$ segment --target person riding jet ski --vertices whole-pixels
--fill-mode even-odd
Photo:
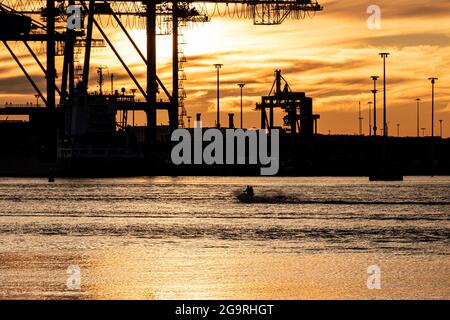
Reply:
[[[253,197],[254,196],[254,192],[253,187],[248,185],[245,190],[244,193],[246,195],[250,197]]]

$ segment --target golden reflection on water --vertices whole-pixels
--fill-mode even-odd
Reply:
[[[444,257],[411,256],[390,254],[381,256],[366,254],[288,254],[258,253],[245,250],[225,248],[197,249],[194,241],[188,244],[165,244],[146,246],[136,245],[81,252],[43,252],[31,254],[22,252],[1,255],[0,291],[3,298],[50,299],[407,299],[450,298],[450,260]],[[374,263],[382,268],[382,290],[369,290],[366,285],[367,277],[367,267]],[[68,290],[66,286],[68,265],[78,265],[81,270],[81,290]]]
[[[164,178],[60,180],[54,185],[31,179],[0,180],[0,298],[15,299],[237,299],[450,299],[450,253],[448,248],[450,178],[410,178],[399,184],[370,184],[363,178],[194,178]],[[233,193],[250,183],[259,193],[284,191],[295,200],[312,199],[318,203],[272,204],[247,205],[237,202]],[[368,290],[367,285],[367,267],[378,264],[382,271],[381,290]],[[449,205],[370,205],[374,198],[386,201],[416,200],[431,204],[436,201],[449,201]],[[81,273],[81,289],[71,289],[66,286],[68,266],[79,266]],[[328,199],[358,200],[356,205],[323,204]]]

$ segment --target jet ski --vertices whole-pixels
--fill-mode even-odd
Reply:
[[[240,202],[247,203],[253,203],[255,201],[255,197],[253,196],[251,196],[245,193],[242,193],[238,195],[237,198]]]
[[[250,203],[254,201],[255,200],[254,191],[252,186],[247,186],[243,193],[239,194],[237,197],[239,201],[246,203]]]

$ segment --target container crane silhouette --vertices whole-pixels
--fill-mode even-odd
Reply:
[[[89,74],[92,48],[109,46],[140,93],[144,98],[145,102],[127,101],[117,102],[117,110],[128,111],[142,110],[146,113],[148,134],[150,145],[156,140],[157,110],[166,110],[169,116],[169,125],[172,130],[184,125],[184,118],[186,114],[184,103],[186,96],[183,86],[184,74],[183,65],[186,61],[183,54],[180,28],[188,23],[197,22],[208,22],[211,17],[226,15],[237,18],[252,18],[255,25],[279,25],[287,19],[302,19],[324,9],[316,0],[226,0],[164,1],[110,0],[106,1],[92,0],[0,0],[0,11],[2,24],[8,23],[15,28],[0,28],[0,39],[6,47],[46,106],[50,114],[57,109],[56,94],[59,93],[61,108],[74,102],[76,91],[86,99],[89,83]],[[100,21],[102,16],[112,19],[139,55],[146,69],[146,82],[142,84],[118,51]],[[156,68],[157,57],[156,37],[161,34],[171,34],[173,47],[172,58],[172,87],[170,91],[158,76]],[[14,41],[23,41],[44,73],[46,80],[46,95],[41,91],[19,59],[7,43]],[[124,22],[125,17],[133,17],[146,31],[146,52],[141,52],[136,42],[131,36]],[[81,9],[82,28],[78,30],[67,29],[67,10],[69,6],[77,6]],[[28,42],[41,41],[46,43],[46,69],[37,55],[29,48]],[[84,56],[81,80],[76,84],[75,48],[84,48]],[[55,58],[59,52],[64,58],[61,70],[60,87],[56,85],[57,73]],[[93,39],[94,28],[101,34],[101,39]],[[160,91],[164,98],[158,100],[157,96]],[[295,130],[294,120],[291,127]]]

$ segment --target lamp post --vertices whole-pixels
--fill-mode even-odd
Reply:
[[[363,134],[363,130],[362,126],[364,118],[362,117],[361,108],[361,102],[359,102],[359,120],[358,118],[359,122],[359,135],[362,136]]]
[[[39,105],[39,98],[40,98],[39,94],[35,94],[34,96],[36,99],[36,107],[40,106]]]
[[[238,85],[240,88],[240,126],[242,130],[243,128],[243,89],[245,85],[245,83],[239,83]]]
[[[132,119],[133,127],[135,127],[135,111],[133,108],[132,114],[132,118],[134,119]],[[133,102],[135,99],[135,95],[137,91],[137,89],[131,89],[131,90],[133,97]]]
[[[435,93],[435,83],[438,78],[432,77],[430,77],[429,80],[431,81],[432,87],[432,121],[431,136],[434,137],[434,117],[435,103],[434,99]]]
[[[216,124],[217,128],[220,128],[220,69],[222,68],[223,64],[214,64],[215,67],[217,71],[217,120]]]
[[[417,116],[416,114],[417,122],[417,137],[420,137],[420,103],[421,99],[419,98],[416,99],[417,103],[417,107],[416,105],[417,112],[416,110]]]
[[[372,134],[372,113],[371,115],[372,111],[371,110],[372,102],[368,102],[368,106],[369,118],[369,136],[373,135]]]
[[[423,137],[425,137],[425,132],[426,128],[421,128]]]
[[[384,94],[383,115],[383,119],[384,137],[386,137],[388,136],[387,123],[387,107],[386,88],[386,59],[390,54],[385,52],[378,54],[382,57],[383,61],[383,86]]]
[[[400,137],[400,123],[397,123],[397,137]]]
[[[379,79],[379,76],[372,76],[371,79],[373,80],[374,84],[374,88],[372,91],[374,98],[373,97],[374,115],[374,127],[373,125],[374,132],[374,136],[377,136],[377,113],[376,100],[376,96],[378,91],[376,87],[377,80]]]
[[[441,119],[439,120],[440,126],[440,137],[443,138],[443,120]]]

